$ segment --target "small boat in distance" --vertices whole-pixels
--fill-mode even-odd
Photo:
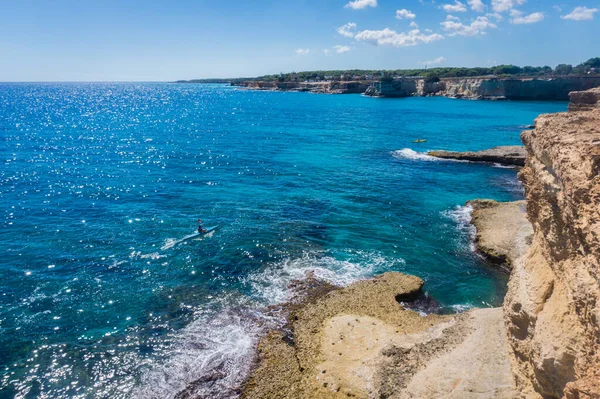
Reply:
[[[414,142],[412,143],[423,143],[427,142],[427,139],[417,139],[412,141]]]

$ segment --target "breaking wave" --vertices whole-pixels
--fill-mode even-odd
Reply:
[[[256,355],[256,346],[260,338],[269,330],[283,326],[285,322],[284,317],[264,312],[265,306],[284,302],[290,298],[290,283],[296,280],[303,280],[310,274],[319,279],[338,286],[345,286],[359,280],[365,279],[379,272],[401,268],[404,264],[403,259],[391,259],[374,252],[353,251],[345,254],[353,260],[340,260],[328,255],[317,253],[306,253],[301,257],[284,259],[241,279],[241,284],[250,289],[252,298],[243,300],[238,297],[221,298],[205,306],[206,311],[200,312],[195,320],[177,335],[174,345],[163,349],[167,356],[162,363],[149,365],[149,370],[142,376],[141,384],[132,397],[140,398],[208,397],[218,399],[238,398],[240,387],[247,378]]]
[[[393,151],[392,154],[396,158],[413,160],[428,161],[440,161],[440,159],[429,155],[425,153],[420,153],[408,148],[404,148],[404,149]]]

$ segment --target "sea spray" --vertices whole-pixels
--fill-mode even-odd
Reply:
[[[173,344],[163,349],[167,354],[163,363],[152,364],[142,377],[142,383],[133,396],[135,398],[171,398],[179,392],[185,392],[193,397],[208,397],[218,399],[235,398],[254,361],[258,341],[268,330],[282,327],[285,322],[284,317],[267,309],[266,305],[280,304],[290,299],[292,282],[305,279],[310,276],[337,286],[346,286],[352,283],[372,276],[378,272],[403,267],[403,259],[387,258],[376,252],[348,251],[359,260],[338,260],[324,253],[312,252],[297,258],[286,258],[242,279],[241,283],[251,289],[253,301],[236,297],[227,297],[216,299],[205,307],[210,310],[197,312],[193,322],[178,334]]]

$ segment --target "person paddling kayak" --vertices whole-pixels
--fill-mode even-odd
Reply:
[[[197,231],[198,233],[203,234],[201,233],[206,233],[207,231],[208,230],[204,229],[202,225],[203,223],[201,219],[198,219],[198,223],[199,225]]]

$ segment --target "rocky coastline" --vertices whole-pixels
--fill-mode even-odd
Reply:
[[[232,82],[231,85],[245,89],[256,90],[281,91],[294,91],[333,94],[364,94],[371,97],[390,98],[398,98],[416,96],[437,96],[453,98],[492,100],[532,100],[555,101],[569,101],[569,92],[584,91],[600,86],[600,76],[575,76],[568,77],[539,78],[535,77],[513,78],[486,77],[476,78],[443,78],[438,81],[427,81],[423,78],[404,78],[387,81],[337,81],[303,82],[288,81],[284,82],[272,81],[250,81]]]
[[[528,157],[520,174],[525,187],[527,202],[501,203],[488,200],[472,201],[477,247],[486,257],[510,270],[508,293],[502,308],[478,309],[455,315],[429,314],[425,316],[411,309],[411,302],[422,295],[423,281],[417,277],[396,273],[389,273],[342,288],[329,286],[311,291],[287,311],[287,326],[262,337],[255,367],[241,394],[242,398],[535,398],[600,399],[600,108],[590,99],[599,97],[594,93],[573,93],[570,112],[539,116],[534,130],[522,133]]]
[[[476,162],[497,163],[502,165],[517,166],[525,166],[526,152],[525,147],[521,146],[500,146],[491,149],[474,152],[463,152],[441,151],[429,151],[428,155],[439,158],[469,161]]]
[[[309,297],[288,314],[288,324],[285,329],[273,331],[261,340],[257,364],[251,377],[243,389],[242,398],[341,398],[346,397],[369,398],[423,398],[427,397],[470,398],[487,397],[514,398],[515,388],[510,371],[507,340],[503,332],[501,309],[477,309],[466,313],[454,315],[421,314],[408,308],[421,291],[424,282],[417,277],[396,273],[387,273],[371,280],[361,281],[344,288],[337,288],[323,295]],[[462,368],[455,368],[454,364],[464,364]]]

